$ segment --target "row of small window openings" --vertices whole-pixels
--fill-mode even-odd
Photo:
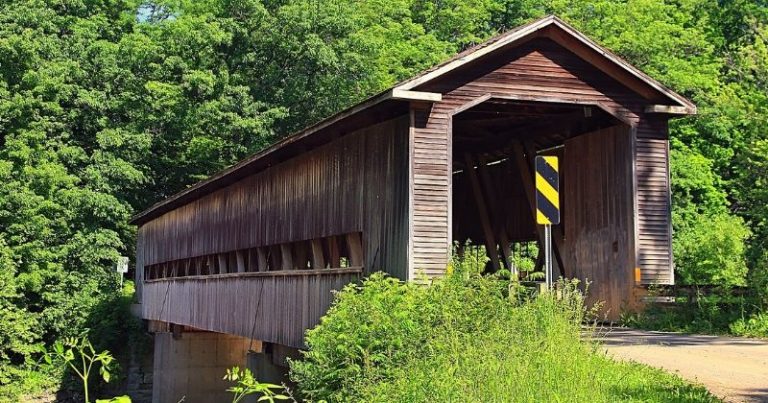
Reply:
[[[239,250],[171,261],[150,265],[144,268],[145,279],[149,280],[162,278],[247,272],[258,272],[290,270],[359,267],[363,266],[362,236],[360,232],[314,239]]]

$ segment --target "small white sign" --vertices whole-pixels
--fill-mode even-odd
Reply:
[[[119,274],[120,273],[124,274],[128,272],[129,258],[124,256],[120,256],[117,260],[116,265],[116,270]]]

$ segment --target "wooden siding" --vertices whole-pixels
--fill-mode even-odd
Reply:
[[[332,291],[341,289],[346,284],[357,281],[363,270],[350,268],[298,271],[255,273],[244,273],[174,278],[147,281],[144,285],[142,312],[144,319],[173,323],[204,330],[229,334],[299,348],[304,348],[303,339],[305,330],[314,327],[330,306],[333,296]]]
[[[592,302],[605,301],[605,309],[611,318],[616,318],[630,298],[634,277],[634,218],[632,188],[632,144],[631,129],[624,125],[611,128],[575,137],[566,142],[562,169],[568,175],[561,192],[563,199],[563,224],[565,239],[562,257],[567,270],[576,277],[590,282],[589,297]]]
[[[412,109],[411,152],[412,165],[410,174],[412,213],[411,211],[412,228],[409,248],[411,279],[422,269],[430,277],[442,274],[448,262],[448,254],[444,248],[451,243],[450,221],[451,217],[450,195],[452,158],[451,135],[452,116],[456,113],[489,98],[508,98],[534,101],[595,104],[630,125],[635,126],[645,117],[644,107],[649,102],[554,41],[546,38],[536,38],[516,48],[500,52],[414,89],[442,93],[444,99],[426,110],[420,107]],[[624,185],[631,189],[633,180],[630,176]],[[624,155],[631,162],[633,155]]]
[[[657,120],[645,119],[637,129],[636,135],[635,158],[637,221],[637,258],[641,276],[641,282],[647,284],[674,284],[671,241],[672,234],[671,223],[671,200],[669,176],[669,147],[666,120]]]
[[[366,272],[384,270],[399,278],[406,278],[407,212],[407,148],[408,118],[404,116],[356,131],[294,158],[276,165],[165,214],[141,226],[138,232],[138,261],[143,266],[199,256],[358,232],[362,232]]]
[[[450,228],[450,201],[451,175],[450,131],[448,129],[448,116],[443,110],[415,109],[411,113],[410,152],[410,217],[411,229],[409,247],[409,280],[418,279],[422,274],[429,278],[441,275],[446,270],[451,247]]]

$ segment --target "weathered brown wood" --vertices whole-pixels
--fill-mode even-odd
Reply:
[[[642,284],[664,284],[673,282],[671,243],[672,236],[671,221],[671,202],[669,174],[668,127],[665,119],[649,117],[638,126],[636,133],[634,158],[635,200],[637,211],[635,218],[636,224],[636,238],[635,242],[637,266],[640,270]]]
[[[246,256],[244,251],[236,251],[237,271],[237,272],[241,273],[246,272]]]
[[[291,245],[289,244],[280,244],[279,248],[281,255],[281,261],[282,263],[281,270],[292,270],[297,268],[294,262]]]
[[[363,256],[362,243],[361,238],[359,233],[355,232],[347,235],[346,239],[350,262],[351,266],[361,266],[364,261]]]
[[[145,319],[187,326],[198,329],[236,335],[304,349],[304,332],[318,323],[321,316],[329,307],[333,297],[332,290],[338,290],[347,284],[358,280],[362,273],[362,268],[346,268],[339,270],[330,269],[314,270],[292,270],[280,272],[261,272],[231,273],[212,276],[198,276],[153,280],[145,283],[142,307],[142,315]]]
[[[282,251],[279,245],[273,245],[268,248],[269,270],[283,270],[282,255]]]
[[[340,267],[341,256],[338,241],[338,239],[335,235],[330,237],[326,238],[329,260],[330,267]]]
[[[281,270],[265,272],[256,272],[234,273],[217,274],[196,276],[177,277],[159,278],[145,281],[145,283],[154,283],[171,281],[190,280],[220,279],[229,278],[262,278],[285,277],[310,276],[322,274],[333,274],[356,273],[362,273],[363,267],[348,266],[350,267],[338,268],[310,269],[301,271],[293,270]]]
[[[408,279],[415,280],[436,277],[443,274],[447,266],[451,244],[450,233],[450,199],[451,157],[450,132],[448,128],[448,115],[443,111],[439,111],[434,108],[415,107],[410,111],[411,126],[409,154],[410,163],[409,178],[410,230]]]
[[[488,210],[485,199],[482,192],[475,168],[475,161],[469,154],[465,153],[464,158],[467,173],[478,210],[481,219],[486,247],[486,251],[491,261],[494,271],[498,271],[500,268],[497,246],[494,234],[491,225]]]
[[[257,266],[259,272],[264,272],[268,271],[268,260],[267,255],[268,253],[267,248],[262,247],[258,247],[254,249],[256,249],[257,257]]]
[[[408,122],[404,117],[387,120],[344,135],[310,152],[272,166],[169,212],[141,226],[139,240],[144,265],[247,248],[260,247],[364,231],[364,256],[371,260],[364,266],[388,271],[392,276],[407,278],[408,192],[407,166]],[[279,256],[272,255],[271,268],[282,268]]]
[[[487,166],[488,160],[482,155],[478,155],[478,166],[482,183],[489,200],[489,206],[492,216],[499,217],[503,217],[503,207],[499,205],[499,199],[496,193],[494,184],[491,180]],[[511,258],[512,255],[510,247],[510,242],[503,224],[501,220],[497,220],[495,230],[498,235],[503,261],[506,268],[513,274],[515,273]]]
[[[300,241],[293,244],[294,262],[294,266],[298,269],[308,269],[308,246],[307,241]]]
[[[631,249],[634,236],[633,224],[634,220],[632,197],[632,166],[631,129],[625,126],[618,126],[572,138],[566,143],[564,160],[561,166],[568,174],[568,179],[560,190],[563,197],[563,216],[566,240],[564,258],[566,266],[572,269],[575,277],[591,280],[588,297],[591,302],[604,301],[604,311],[608,313],[610,318],[615,318],[631,303],[632,291],[634,284],[634,254]]]
[[[319,239],[314,239],[310,241],[312,260],[312,266],[311,264],[312,269],[320,269],[326,267],[326,265],[323,250],[322,241]]]

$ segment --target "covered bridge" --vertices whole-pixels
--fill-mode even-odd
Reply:
[[[547,17],[496,37],[444,63],[290,137],[136,215],[133,221],[138,227],[137,282],[144,319],[202,330],[230,334],[290,347],[302,347],[304,330],[316,324],[331,302],[331,291],[377,270],[405,280],[441,276],[446,270],[453,242],[470,240],[487,246],[494,267],[503,267],[514,243],[539,240],[542,232],[533,219],[533,158],[538,154],[560,155],[562,223],[553,229],[557,270],[565,276],[590,280],[592,297],[604,301],[611,317],[636,303],[637,290],[648,284],[670,284],[673,280],[671,247],[668,119],[695,113],[695,106],[555,17]]]

